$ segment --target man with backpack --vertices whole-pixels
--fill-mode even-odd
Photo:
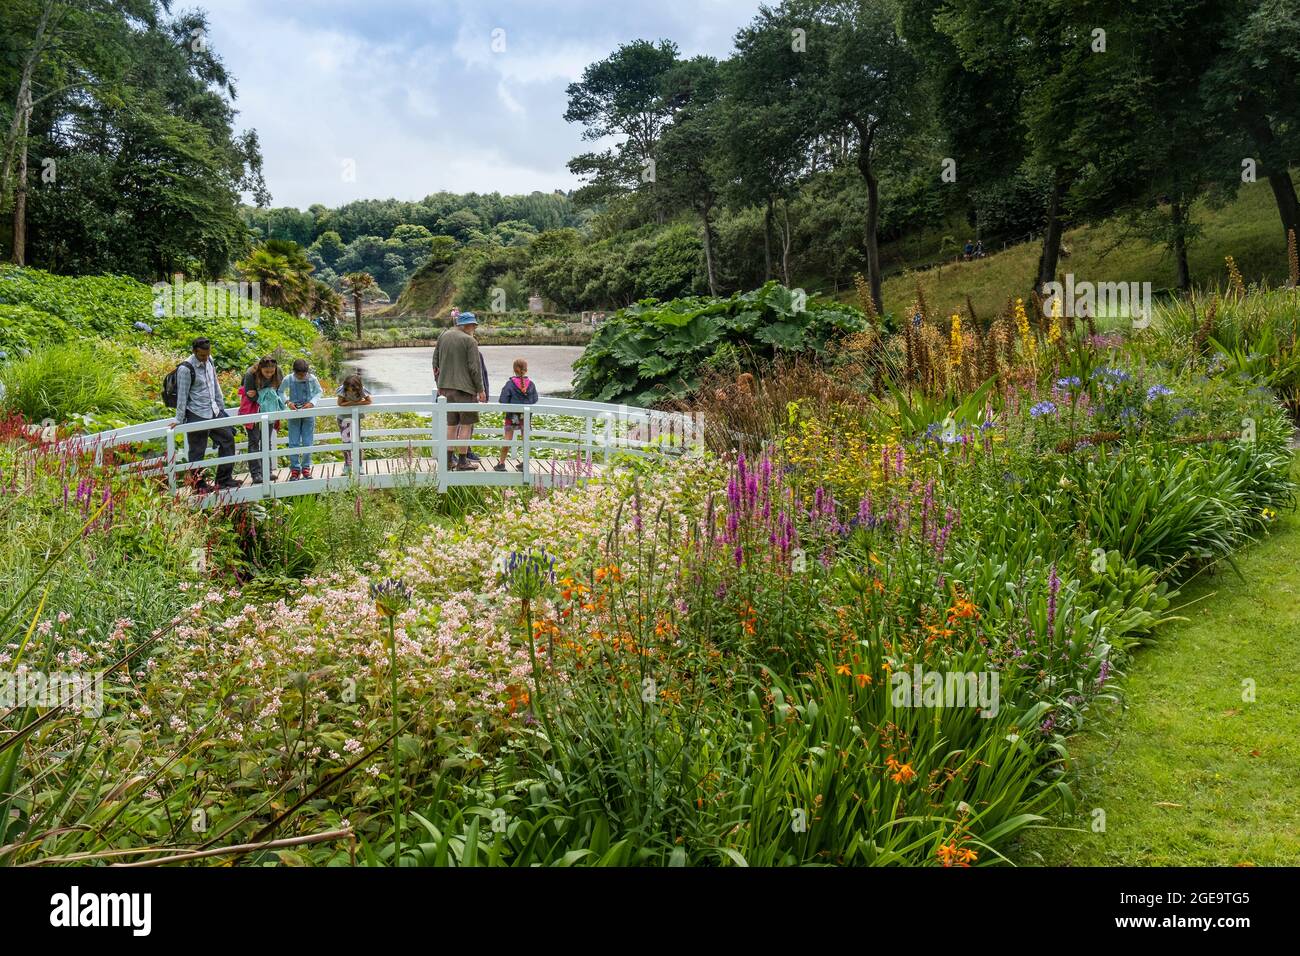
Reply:
[[[170,427],[198,421],[208,421],[227,417],[214,363],[211,359],[211,343],[205,336],[193,340],[191,357],[180,363],[168,379],[174,378],[175,399],[173,404],[171,393],[174,383],[164,380],[164,402],[176,410],[176,419]],[[221,458],[235,455],[234,429],[228,426],[187,432],[187,460],[198,463],[205,457],[210,436]],[[233,479],[233,463],[218,465],[216,472],[216,489],[236,489],[241,483]],[[203,469],[195,469],[190,473],[197,478],[193,489],[200,494],[214,490]]]

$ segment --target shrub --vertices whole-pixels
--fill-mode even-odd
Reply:
[[[312,322],[266,306],[262,307],[257,325],[245,329],[238,317],[213,317],[178,315],[156,318],[153,311],[154,293],[150,286],[122,276],[65,277],[34,269],[0,264],[0,347],[13,355],[45,344],[99,337],[118,349],[128,345],[151,345],[184,358],[193,339],[203,334],[213,341],[213,358],[220,370],[243,369],[263,355],[282,349],[295,354],[304,354],[318,334]],[[152,334],[134,329],[136,321],[152,327]]]
[[[575,395],[580,398],[642,406],[686,395],[699,387],[701,370],[715,352],[729,345],[745,349],[754,360],[780,355],[823,354],[835,337],[866,328],[866,318],[853,307],[812,299],[802,308],[802,290],[790,290],[773,281],[754,291],[725,299],[689,298],[665,302],[649,299],[620,311],[600,325],[587,349],[575,364]]]

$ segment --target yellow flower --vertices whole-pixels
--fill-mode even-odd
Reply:
[[[1019,335],[1030,357],[1036,356],[1036,340],[1031,331],[1022,298],[1017,298],[1015,303],[1014,318]]]
[[[961,319],[959,314],[955,313],[952,315],[951,338],[951,345],[950,350],[952,357],[952,365],[958,367],[962,364],[963,350],[963,344],[961,326]]]
[[[1048,339],[1050,343],[1055,344],[1062,336],[1060,319],[1062,314],[1062,306],[1059,296],[1053,298],[1052,315],[1052,320],[1048,334]]]

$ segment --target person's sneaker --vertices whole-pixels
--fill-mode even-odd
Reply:
[[[312,479],[312,471],[310,467],[307,467],[302,470],[302,479]]]
[[[469,460],[467,456],[461,455],[459,458],[453,470],[460,471],[476,471],[477,469],[475,465]]]
[[[290,470],[289,481],[296,481],[301,479],[302,474],[299,469],[294,468]]]
[[[217,487],[222,490],[234,490],[242,487],[242,481],[232,478],[217,482]]]
[[[498,472],[504,472],[507,470],[507,466],[503,463],[498,463],[494,466],[494,470]]]
[[[476,463],[481,462],[481,457],[477,454],[470,450],[465,457],[471,462]]]
[[[214,486],[205,479],[196,482],[193,486],[193,491],[197,494],[204,494],[209,493],[215,490]]]

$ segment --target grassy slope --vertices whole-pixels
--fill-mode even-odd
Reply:
[[[1300,865],[1300,741],[1295,733],[1300,705],[1300,516],[1281,515],[1271,536],[1244,552],[1239,563],[1245,584],[1226,567],[1216,577],[1189,585],[1180,602],[1197,601],[1180,612],[1190,620],[1163,629],[1160,643],[1139,652],[1123,684],[1128,709],[1071,742],[1082,772],[1080,813],[1065,825],[1081,827],[1086,832],[1040,831],[1026,839],[1018,862],[1058,865]],[[1092,809],[1106,810],[1106,832],[1094,834],[1089,827]],[[1250,678],[1256,683],[1256,702],[1242,702],[1243,680]]]
[[[1247,281],[1265,279],[1275,284],[1287,278],[1286,248],[1275,203],[1267,183],[1244,185],[1235,201],[1217,210],[1200,203],[1193,208],[1193,219],[1204,231],[1189,249],[1189,262],[1194,283],[1215,287],[1228,281],[1223,256],[1233,254]],[[1040,243],[1019,244],[980,261],[952,263],[920,272],[896,274],[885,280],[883,292],[887,311],[909,310],[915,299],[916,280],[920,279],[931,309],[946,313],[965,308],[965,296],[969,293],[980,318],[990,317],[1004,306],[1009,295],[1029,287],[1037,265]],[[1174,259],[1161,247],[1145,241],[1127,241],[1112,249],[1122,230],[1117,223],[1109,222],[1067,231],[1063,244],[1071,254],[1060,261],[1059,272],[1072,272],[1079,281],[1151,281],[1155,289],[1172,287],[1177,279]],[[851,300],[851,290],[843,295]]]

